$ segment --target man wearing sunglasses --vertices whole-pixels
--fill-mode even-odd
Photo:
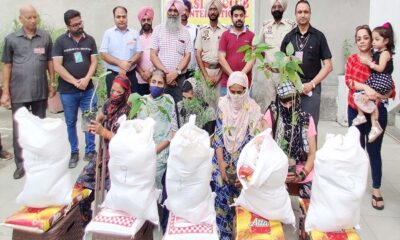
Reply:
[[[66,33],[57,38],[53,50],[53,58],[55,71],[59,74],[59,84],[58,89],[60,93],[62,105],[63,105],[69,141],[71,146],[71,156],[69,164],[69,168],[75,168],[79,160],[79,154],[76,124],[77,120],[78,108],[83,112],[87,111],[91,109],[95,112],[98,110],[96,104],[97,100],[95,95],[91,106],[89,106],[91,101],[92,96],[95,90],[91,79],[96,70],[97,64],[97,49],[95,41],[93,37],[84,32],[83,23],[80,12],[73,10],[69,10],[64,13],[64,20],[68,30]],[[86,143],[84,160],[89,161],[96,156],[95,145],[95,135],[85,131],[85,141]]]

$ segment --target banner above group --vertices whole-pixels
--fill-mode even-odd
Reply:
[[[254,0],[220,0],[223,4],[223,9],[220,15],[219,20],[222,25],[228,26],[232,24],[230,14],[230,10],[233,5],[239,4],[244,6],[246,10],[246,16],[245,23],[249,29],[254,30]],[[208,17],[204,8],[208,0],[191,0],[192,6],[191,14],[189,19],[189,23],[195,25],[203,25],[209,23]],[[161,14],[163,21],[166,16],[166,12],[165,8],[167,0],[161,0],[162,2]]]

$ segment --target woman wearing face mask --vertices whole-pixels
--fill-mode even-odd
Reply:
[[[150,95],[144,95],[146,102],[141,108],[137,116],[140,120],[149,117],[153,118],[156,122],[154,132],[154,140],[156,144],[157,158],[157,163],[156,182],[157,188],[162,189],[161,179],[166,169],[167,163],[167,159],[169,154],[168,147],[173,136],[178,129],[177,124],[174,99],[168,94],[164,93],[164,90],[167,85],[166,82],[166,76],[161,70],[154,70],[150,82]]]
[[[88,127],[90,132],[97,134],[103,137],[106,145],[105,149],[107,149],[105,156],[106,163],[108,163],[109,159],[108,145],[111,139],[118,129],[119,125],[117,122],[118,118],[129,113],[130,107],[127,103],[131,88],[129,79],[124,75],[117,75],[113,81],[110,93],[110,97],[104,105],[102,111],[97,118],[96,121],[92,121]],[[89,197],[79,203],[81,215],[82,224],[84,227],[90,222],[92,215],[91,204],[94,199],[96,168],[96,158],[94,158],[86,165],[77,180],[76,184],[78,187],[91,189],[92,191]],[[110,182],[108,169],[106,169],[106,185],[105,187],[108,191],[110,187]]]
[[[256,102],[249,97],[248,80],[247,75],[242,72],[233,72],[229,77],[227,84],[228,91],[226,96],[221,97],[218,104],[218,109],[216,126],[214,140],[215,155],[213,159],[213,185],[216,195],[215,204],[217,216],[217,223],[220,234],[220,239],[231,239],[232,235],[232,230],[235,212],[229,207],[233,203],[233,199],[238,197],[240,192],[240,183],[236,176],[236,168],[239,156],[243,148],[253,137],[257,133],[261,130],[261,121],[262,117],[260,108]]]
[[[286,181],[289,184],[298,184],[300,197],[306,199],[311,198],[311,178],[312,174],[308,177],[313,168],[316,154],[316,137],[317,133],[314,121],[311,115],[301,110],[300,97],[295,88],[291,82],[285,82],[279,86],[277,90],[278,102],[271,105],[264,116],[264,119],[268,127],[272,128],[272,133],[275,140],[282,150],[285,152],[289,159],[289,169]]]

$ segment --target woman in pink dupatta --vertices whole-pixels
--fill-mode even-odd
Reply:
[[[240,185],[239,181],[236,177],[236,166],[240,153],[243,148],[261,129],[261,123],[262,115],[259,105],[249,96],[248,81],[247,75],[241,72],[233,72],[229,77],[227,85],[228,89],[227,95],[220,98],[218,105],[217,119],[213,146],[216,150],[213,160],[213,181],[212,185],[216,194],[215,204],[217,216],[217,223],[220,233],[220,239],[231,239],[232,235],[232,230],[235,212],[229,207],[233,203],[233,199],[238,197],[240,193]]]

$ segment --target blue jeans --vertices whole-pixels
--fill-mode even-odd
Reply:
[[[382,165],[381,148],[383,140],[385,129],[387,125],[387,109],[382,103],[378,108],[379,114],[378,121],[384,132],[372,143],[368,143],[368,134],[371,129],[371,118],[370,114],[365,114],[367,121],[366,123],[356,126],[360,132],[360,143],[364,150],[366,146],[366,149],[370,159],[371,172],[372,178],[372,187],[378,190],[381,186],[382,172]],[[350,126],[352,122],[358,113],[357,110],[348,107],[348,120]]]
[[[77,135],[77,130],[76,126],[78,114],[78,108],[80,108],[82,112],[89,110],[90,101],[93,93],[94,93],[94,88],[88,90],[76,93],[61,93],[60,95],[62,104],[64,109],[64,113],[65,119],[67,126],[68,137],[71,147],[71,153],[76,153],[79,151],[79,147]],[[95,151],[95,135],[85,131],[85,142],[86,146],[85,149],[85,153],[87,153]],[[97,112],[97,98],[98,97],[94,96],[92,107],[93,111]]]

